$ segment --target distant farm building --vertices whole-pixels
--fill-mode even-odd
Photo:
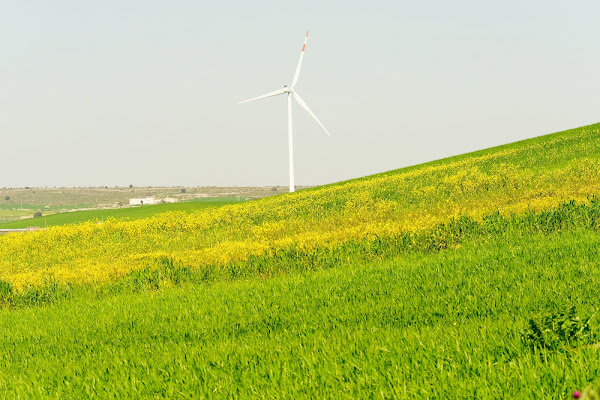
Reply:
[[[129,205],[149,205],[158,204],[161,202],[160,201],[152,197],[147,197],[145,198],[133,198],[129,200]]]

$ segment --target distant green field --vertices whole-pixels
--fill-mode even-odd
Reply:
[[[94,206],[94,204],[76,204],[64,205],[42,206],[40,204],[14,203],[8,203],[0,203],[0,224],[7,223],[20,220],[22,218],[32,217],[37,212],[41,212],[45,215],[51,215],[59,212],[63,212],[67,210],[76,209],[90,208]]]
[[[0,207],[0,224],[6,221],[7,222],[11,222],[17,219],[24,217],[31,217],[34,213],[34,211],[28,210],[13,210],[1,209]]]
[[[226,197],[224,198],[213,198],[199,199],[189,202],[140,206],[115,209],[87,210],[60,213],[38,218],[33,218],[2,223],[0,223],[0,229],[16,229],[36,226],[41,228],[46,227],[64,225],[96,220],[101,221],[108,218],[122,219],[127,218],[131,220],[139,219],[149,217],[162,212],[173,211],[193,212],[198,210],[232,204],[244,201],[244,198]]]

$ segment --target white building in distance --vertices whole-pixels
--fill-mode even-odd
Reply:
[[[159,204],[161,200],[158,200],[152,197],[147,197],[145,198],[133,198],[129,200],[129,205],[148,205]]]

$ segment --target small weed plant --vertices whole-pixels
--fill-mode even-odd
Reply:
[[[562,311],[539,314],[529,320],[527,329],[522,332],[523,341],[534,351],[547,350],[566,350],[582,346],[590,345],[597,341],[597,337],[591,328],[591,323],[596,313],[586,317],[578,317],[575,305],[571,305]]]

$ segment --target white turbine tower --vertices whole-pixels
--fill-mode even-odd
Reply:
[[[240,104],[287,93],[288,111],[288,122],[289,144],[289,191],[294,193],[294,173],[293,150],[292,112],[292,97],[294,97],[297,102],[309,115],[313,117],[316,122],[321,126],[327,135],[331,137],[331,135],[320,121],[298,94],[294,87],[298,80],[307,40],[308,34],[308,30],[307,32],[301,54],[291,86],[286,85],[281,89],[268,93],[264,95],[240,102]]]

